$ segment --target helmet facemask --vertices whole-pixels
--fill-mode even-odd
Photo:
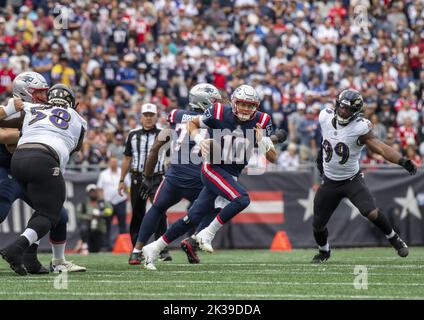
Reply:
[[[248,121],[252,119],[255,115],[259,104],[255,102],[250,101],[238,100],[233,100],[232,103],[233,112],[240,121]]]
[[[339,96],[336,101],[335,108],[335,112],[337,121],[339,125],[344,126],[348,124],[359,115],[361,111],[363,106],[363,101],[361,96],[353,98],[355,99],[349,98],[344,97],[345,90]]]

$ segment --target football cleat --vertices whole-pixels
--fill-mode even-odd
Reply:
[[[330,258],[330,252],[332,251],[327,251],[319,250],[319,253],[313,257],[311,263],[322,263],[326,261]]]
[[[396,235],[389,239],[388,239],[391,244],[397,252],[400,257],[404,257],[408,256],[409,252],[408,246],[405,243],[399,236],[398,234],[394,234]]]
[[[143,246],[142,252],[145,259],[144,262],[144,267],[145,269],[153,271],[157,270],[155,263],[156,262],[158,258],[160,253],[157,249],[154,242],[144,247]]]
[[[214,250],[212,246],[212,241],[214,237],[214,235],[205,228],[206,229],[201,230],[195,237],[196,240],[200,249],[207,252],[212,253],[213,253]]]
[[[131,265],[139,265],[144,261],[144,257],[142,253],[142,252],[137,253],[133,252],[130,255],[128,262]]]
[[[43,266],[42,265],[38,259],[36,254],[34,253],[24,253],[23,258],[23,263],[28,273],[33,274],[47,274],[49,273],[49,269],[48,269]]]
[[[160,252],[159,256],[159,260],[167,262],[165,261],[172,261],[172,256],[170,255],[168,250],[164,250]]]
[[[53,259],[50,263],[50,271],[55,273],[68,272],[85,272],[86,268],[75,264],[71,261],[67,261],[63,259]]]
[[[22,259],[22,255],[18,254],[14,254],[7,249],[10,247],[5,248],[0,250],[0,254],[4,260],[8,262],[10,267],[13,271],[19,275],[24,276],[28,273],[23,263]]]
[[[188,260],[189,263],[194,264],[200,263],[200,259],[197,254],[196,252],[198,248],[198,246],[196,240],[190,237],[181,241],[180,245],[182,250],[184,251],[187,256]]]

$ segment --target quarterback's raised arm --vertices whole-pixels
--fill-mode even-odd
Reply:
[[[416,165],[410,160],[405,158],[397,151],[393,148],[380,141],[371,131],[366,134],[359,137],[359,142],[366,145],[371,151],[383,156],[383,158],[392,163],[397,164],[403,167],[412,175],[416,174],[417,169]]]
[[[259,149],[262,154],[265,154],[267,160],[273,163],[276,163],[277,159],[277,155],[272,139],[269,137],[264,137],[262,132],[262,128],[259,122],[256,126],[255,130],[256,134],[256,140],[258,141],[258,145]]]

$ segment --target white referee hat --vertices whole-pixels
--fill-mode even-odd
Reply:
[[[143,104],[141,108],[141,112],[142,114],[147,113],[152,113],[157,114],[157,109],[156,105],[155,105],[151,103],[145,103],[147,104]]]

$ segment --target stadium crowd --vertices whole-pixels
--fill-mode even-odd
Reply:
[[[275,127],[288,130],[290,143],[284,145],[279,163],[288,170],[314,159],[320,139],[317,116],[320,110],[332,104],[337,94],[342,88],[350,87],[360,90],[365,100],[365,116],[373,122],[375,135],[421,165],[424,154],[424,70],[424,1],[357,0],[315,1],[214,0],[98,1],[0,0],[0,104],[11,96],[11,85],[15,76],[23,71],[31,70],[39,72],[52,84],[63,82],[77,90],[78,110],[88,120],[89,128],[82,152],[73,161],[77,164],[106,164],[111,155],[122,158],[123,145],[129,131],[139,125],[140,108],[143,103],[152,102],[160,109],[159,124],[164,126],[170,109],[187,107],[189,89],[198,82],[208,82],[218,87],[226,98],[239,84],[248,83],[256,88],[262,100],[260,109],[271,115]],[[371,164],[385,162],[370,152],[365,152],[361,161]]]

